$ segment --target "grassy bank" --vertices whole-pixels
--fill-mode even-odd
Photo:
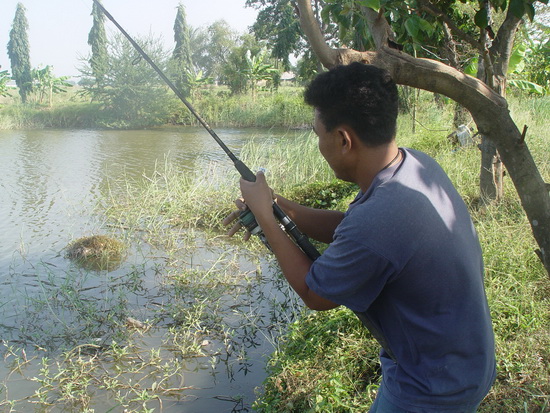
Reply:
[[[163,118],[156,116],[147,117],[142,112],[129,116],[126,110],[118,116],[117,111],[92,102],[76,89],[65,95],[57,95],[52,107],[32,104],[25,105],[19,104],[15,98],[0,98],[0,129],[80,128],[84,129],[95,128],[120,128],[131,129],[160,126],[164,124],[198,125],[197,121],[183,104],[170,94],[171,98],[160,104],[164,107],[154,108],[159,112],[168,114]],[[302,127],[307,125],[312,110],[304,105],[300,88],[284,87],[277,92],[259,91],[255,97],[248,95],[231,95],[225,87],[210,87],[189,100],[198,113],[212,126],[239,127]]]

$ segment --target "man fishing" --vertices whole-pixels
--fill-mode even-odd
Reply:
[[[249,208],[255,216],[287,280],[308,307],[317,310],[326,310],[343,305],[353,310],[382,346],[380,357],[382,376],[379,392],[369,412],[474,412],[491,387],[495,377],[494,340],[489,310],[483,284],[483,263],[480,245],[466,206],[447,176],[435,161],[422,152],[396,146],[397,88],[386,71],[369,65],[354,63],[347,66],[340,66],[319,75],[306,89],[305,101],[314,108],[314,130],[318,137],[319,150],[338,178],[358,184],[360,191],[345,213],[304,207],[273,193],[262,172],[256,175],[256,181],[241,179],[240,184],[243,200],[236,201],[239,209]],[[316,261],[307,256],[282,230],[273,214],[273,198],[301,230],[314,239],[330,244]],[[239,213],[233,213],[224,221],[228,225]],[[238,223],[228,232],[232,236],[238,229]]]

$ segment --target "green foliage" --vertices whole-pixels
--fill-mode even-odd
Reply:
[[[96,87],[100,89],[104,86],[105,77],[109,69],[108,53],[107,49],[108,41],[105,30],[104,23],[105,17],[101,10],[94,1],[92,12],[93,20],[93,24],[88,36],[88,44],[91,46],[92,52],[89,62],[91,69],[91,73],[96,83]]]
[[[253,98],[255,97],[258,82],[262,80],[270,81],[273,84],[279,72],[274,68],[267,55],[267,50],[263,42],[258,42],[253,36],[245,34],[240,37],[239,41],[239,45],[232,48],[226,65],[223,70],[222,80],[230,89],[232,93],[237,94],[251,90]]]
[[[528,93],[537,94],[541,95],[547,93],[543,87],[532,82],[526,80],[516,79],[511,79],[508,83],[508,85],[516,88],[520,90]]]
[[[254,405],[255,410],[264,413],[289,412],[336,412],[367,411],[376,394],[377,382],[379,378],[377,354],[378,346],[375,340],[369,337],[367,331],[351,311],[342,308],[325,312],[307,312],[296,322],[291,325],[286,338],[279,343],[279,347],[273,354],[268,366],[270,376],[264,383],[264,392]]]
[[[520,33],[522,41],[519,45],[514,48],[514,52],[510,61],[509,73],[511,78],[510,85],[531,93],[548,93],[550,90],[550,40],[548,40],[550,35],[550,26],[548,25],[550,16],[550,8],[538,8],[535,22],[528,22],[522,29]]]
[[[98,103],[82,102],[55,102],[51,108],[36,107],[31,105],[11,104],[4,106],[0,111],[0,129],[31,129],[54,128],[66,128],[77,129],[96,128],[100,126],[102,117],[100,105]]]
[[[0,71],[0,96],[4,97],[8,97],[12,95],[8,92],[8,88],[7,84],[11,78],[7,70],[3,70],[5,71]]]
[[[541,95],[547,93],[544,86],[537,84],[529,79],[532,75],[528,69],[528,66],[533,64],[545,74],[550,74],[550,40],[543,44],[542,42],[535,44],[532,40],[529,47],[527,42],[520,43],[515,46],[509,61],[508,76],[512,78],[508,81],[508,85],[528,93]],[[536,78],[541,80],[543,85],[550,87],[550,80],[547,78],[536,76]]]
[[[270,49],[273,57],[282,61],[284,69],[290,69],[290,61],[289,57],[291,54],[304,49],[304,45],[301,36],[301,31],[298,19],[296,19],[294,6],[290,0],[269,2],[257,0],[247,0],[246,5],[258,9],[258,14],[252,29],[257,39],[265,41],[270,45]]]
[[[330,209],[345,210],[351,198],[356,195],[359,189],[355,184],[335,179],[329,182],[316,182],[308,184],[299,185],[290,189],[286,196],[298,203],[310,207],[322,209]]]
[[[51,107],[53,102],[53,94],[61,93],[65,93],[69,87],[73,86],[67,82],[68,76],[56,77],[52,71],[52,67],[48,65],[43,68],[32,69],[31,75],[33,84],[33,89],[38,104],[43,104],[45,99],[48,99],[48,106]]]
[[[172,112],[175,98],[148,63],[141,59],[131,44],[122,35],[118,35],[110,42],[109,61],[110,71],[105,75],[102,88],[95,85],[85,87],[88,92],[95,96],[96,100],[104,105],[104,126],[118,128],[132,128],[164,124]],[[167,53],[163,50],[161,40],[150,36],[148,38],[138,41],[143,49],[160,68],[164,71],[167,63]]]
[[[192,60],[197,70],[200,70],[208,77],[218,81],[222,80],[224,67],[228,64],[229,57],[231,50],[238,45],[238,36],[224,20],[218,20],[205,29],[201,28],[193,30],[190,37],[190,45],[192,53]]]
[[[259,90],[254,98],[249,94],[233,94],[225,87],[212,87],[207,89],[202,89],[197,93],[193,102],[194,107],[209,124],[233,127],[307,127],[311,116],[311,109],[304,104],[300,88],[282,87],[276,92]],[[196,121],[186,108],[181,105],[173,120],[174,123],[189,125],[197,125]]]
[[[252,90],[253,96],[255,96],[256,87],[258,82],[264,80],[273,81],[276,73],[278,72],[271,63],[266,62],[267,54],[267,49],[264,48],[254,55],[248,49],[246,52],[244,58],[245,67],[240,72],[244,77]]]
[[[175,80],[176,87],[183,92],[185,96],[189,96],[191,92],[191,86],[188,80],[192,77],[195,72],[192,59],[192,54],[190,46],[190,35],[186,20],[185,6],[181,3],[178,5],[176,18],[174,24],[174,38],[176,45],[173,52],[170,66],[173,79]]]
[[[351,0],[342,0],[340,1],[328,1],[326,5],[322,8],[321,15],[324,24],[328,26],[333,22],[337,24],[338,30],[337,39],[337,45],[348,45],[352,48],[361,51],[372,49],[374,45],[372,37],[369,31],[361,9],[364,6],[363,1]]]
[[[15,16],[9,36],[9,41],[7,46],[8,54],[11,64],[12,75],[19,89],[22,103],[27,103],[27,98],[32,91],[32,83],[30,57],[29,44],[27,30],[28,32],[28,23],[25,14],[26,10],[22,3],[18,3]]]
[[[212,79],[204,76],[203,72],[200,70],[196,73],[190,70],[185,71],[186,80],[191,92],[191,97],[196,98],[200,93],[201,89],[208,85],[212,83]]]

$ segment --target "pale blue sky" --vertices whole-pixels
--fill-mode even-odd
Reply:
[[[11,72],[6,46],[9,40],[9,33],[15,13],[17,3],[21,1],[27,10],[26,14],[29,25],[29,36],[31,55],[31,63],[33,67],[52,65],[57,76],[78,76],[78,57],[86,57],[89,53],[87,38],[92,24],[91,11],[93,0],[2,0],[0,12],[0,65]],[[188,24],[193,27],[204,26],[221,19],[226,20],[232,28],[242,33],[255,22],[256,13],[254,9],[244,7],[245,0],[101,0],[104,6],[131,36],[153,34],[162,36],[168,46],[173,44],[173,26],[177,6],[181,1],[186,8]],[[108,21],[106,25],[109,34],[116,33],[117,29]]]

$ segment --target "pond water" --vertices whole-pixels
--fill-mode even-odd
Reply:
[[[190,263],[190,270],[224,271],[227,267],[237,268],[221,285],[201,285],[205,278],[197,275],[197,284],[182,289],[165,282],[165,274],[176,271],[165,254],[144,242],[132,244],[126,262],[114,271],[91,271],[82,269],[64,258],[63,249],[74,239],[102,232],[109,223],[98,205],[105,205],[115,182],[123,177],[130,180],[149,176],[166,160],[182,174],[190,173],[208,162],[232,164],[206,131],[200,128],[163,129],[126,131],[52,130],[28,131],[0,131],[0,337],[4,343],[2,350],[6,361],[0,370],[0,406],[19,399],[22,407],[39,385],[30,378],[40,373],[40,358],[45,355],[53,359],[61,354],[57,350],[92,345],[96,348],[110,348],[118,340],[122,345],[130,340],[141,343],[136,357],[152,348],[158,348],[161,357],[183,365],[184,375],[179,372],[169,378],[181,377],[179,394],[156,400],[165,412],[249,411],[255,389],[264,379],[267,356],[272,352],[277,331],[290,320],[285,308],[296,307],[293,295],[279,278],[270,260],[249,258],[227,240],[213,244],[201,241],[200,233],[187,234],[199,245],[177,259]],[[174,314],[182,312],[182,305],[197,309],[203,289],[216,292],[215,308],[210,310],[210,320],[201,319],[200,326],[178,325],[200,349],[190,358],[174,350],[174,339],[165,340],[166,332],[179,323]],[[287,131],[247,129],[219,129],[217,133],[237,156],[243,144],[257,137],[274,140],[297,135]],[[122,411],[112,396],[102,395],[105,386],[97,384],[95,399],[89,404],[97,411]],[[147,321],[149,328],[143,331],[116,331],[128,318]],[[142,387],[158,386],[159,378],[152,365],[143,367]],[[17,375],[7,363],[18,358],[30,360]],[[110,359],[103,368],[115,368]]]

